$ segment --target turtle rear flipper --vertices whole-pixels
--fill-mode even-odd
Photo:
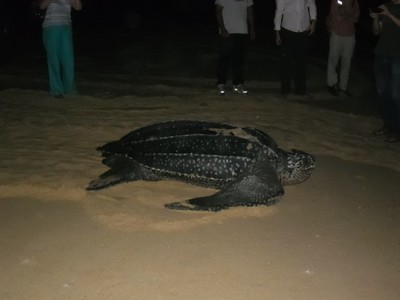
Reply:
[[[170,209],[183,210],[193,210],[216,211],[236,206],[272,205],[279,201],[279,197],[284,194],[283,188],[275,173],[270,166],[259,169],[258,172],[246,175],[215,194],[210,196],[195,198],[181,202],[169,203],[164,206]]]

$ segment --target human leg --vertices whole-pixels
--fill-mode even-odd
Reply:
[[[295,37],[296,42],[294,46],[295,47],[294,56],[294,83],[295,93],[299,95],[306,95],[306,61],[307,39],[307,32],[296,33],[296,39]]]
[[[60,60],[62,68],[62,79],[65,93],[70,94],[76,94],[77,90],[75,85],[74,70],[74,55],[72,34],[72,30],[71,26],[62,26],[61,44],[62,46],[60,50]]]
[[[377,91],[380,109],[385,128],[387,128],[389,132],[395,131],[396,126],[394,121],[398,115],[396,112],[397,108],[392,98],[393,85],[391,81],[392,76],[392,72],[391,59],[386,56],[376,56],[374,66],[376,85]]]
[[[219,40],[219,56],[217,64],[217,84],[226,84],[227,80],[227,77],[231,59],[231,38],[224,38],[220,37]]]
[[[384,141],[392,143],[400,142],[400,58],[398,57],[396,58],[392,58],[391,65],[391,98],[393,102],[393,106],[394,110],[392,115],[393,119],[392,120],[393,130],[389,131],[388,135]]]
[[[59,26],[51,26],[43,28],[43,41],[46,52],[47,61],[48,67],[49,78],[50,92],[53,95],[63,95],[65,91],[63,86],[62,79],[60,61],[59,51],[60,47],[60,30]]]
[[[233,34],[235,35],[231,35],[232,41],[232,63],[233,85],[240,85],[244,83],[243,71],[244,67],[244,57],[246,42],[247,35],[243,34]]]
[[[341,58],[340,79],[339,86],[340,90],[345,91],[347,91],[350,72],[352,58],[353,56],[355,45],[355,35],[347,37],[342,37],[342,42],[343,46]]]
[[[391,74],[392,78],[391,77],[392,83],[392,91],[391,89],[393,103],[394,103],[395,110],[394,117],[395,118],[393,122],[394,124],[394,128],[397,134],[400,136],[400,57],[398,56],[399,57],[392,58],[392,70]]]
[[[282,41],[281,48],[281,63],[282,61],[281,70],[281,87],[280,91],[282,95],[286,95],[290,93],[291,87],[291,67],[293,60],[293,48],[295,47],[294,43],[293,38],[294,33],[290,32],[291,31],[281,28],[281,37]]]
[[[340,57],[339,52],[340,54],[340,46],[337,34],[331,33],[329,45],[329,52],[327,68],[327,84],[329,87],[334,86],[337,84],[338,80],[338,75],[336,70]]]

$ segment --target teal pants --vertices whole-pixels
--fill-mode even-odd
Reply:
[[[50,91],[52,95],[76,94],[77,90],[75,85],[74,72],[74,56],[72,34],[72,26],[51,26],[43,28],[43,41],[47,56],[48,71],[49,75]]]

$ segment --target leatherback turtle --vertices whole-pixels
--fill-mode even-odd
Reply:
[[[277,143],[267,134],[259,130],[248,127],[238,127],[226,124],[196,121],[169,121],[155,124],[135,130],[124,136],[120,140],[108,143],[98,148],[104,158],[103,163],[111,168],[89,184],[86,190],[99,190],[123,182],[142,180],[150,181],[167,180],[176,180],[196,185],[218,189],[218,192],[210,196],[195,198],[181,202],[169,203],[164,206],[171,209],[216,211],[230,207],[237,206],[270,205],[275,204],[284,193],[283,185],[300,183],[307,179],[315,166],[315,158],[310,154],[297,150],[285,151],[278,147]]]

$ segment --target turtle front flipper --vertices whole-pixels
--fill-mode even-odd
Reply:
[[[98,190],[106,188],[115,185],[119,183],[130,181],[126,173],[120,172],[120,170],[110,169],[110,170],[104,173],[96,179],[91,181],[86,189],[87,190]]]
[[[155,181],[159,178],[149,170],[145,168],[139,164],[135,161],[127,157],[118,155],[114,155],[106,158],[103,161],[104,164],[110,167],[111,169],[102,174],[96,179],[91,181],[86,189],[87,190],[98,190],[106,188],[120,183],[125,182],[140,180],[144,180]]]
[[[195,198],[181,202],[169,203],[164,206],[170,209],[181,210],[192,210],[213,211],[217,211],[231,207],[238,206],[272,205],[279,201],[279,197],[284,194],[283,188],[274,171],[270,166],[266,166],[261,168],[255,173],[248,174],[242,177],[222,190],[213,195],[203,197]]]

